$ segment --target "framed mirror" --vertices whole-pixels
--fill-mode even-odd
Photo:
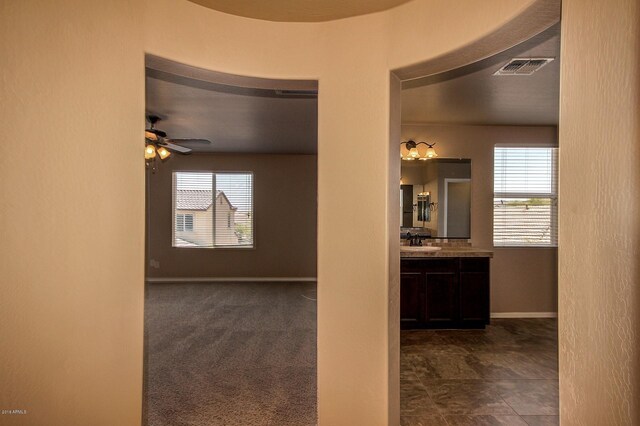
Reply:
[[[439,158],[423,161],[402,161],[401,174],[401,232],[409,231],[433,238],[470,238],[471,198],[471,159],[448,159]]]

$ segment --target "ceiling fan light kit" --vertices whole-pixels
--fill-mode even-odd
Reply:
[[[210,141],[203,139],[173,139],[167,138],[167,133],[154,127],[160,119],[157,115],[150,115],[146,118],[150,124],[149,128],[145,129],[145,161],[146,167],[151,169],[154,173],[157,169],[157,156],[163,161],[170,157],[172,151],[181,154],[186,155],[191,153],[192,149],[179,145],[180,143],[191,142],[205,143],[209,145]]]

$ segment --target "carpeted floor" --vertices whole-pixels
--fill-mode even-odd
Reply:
[[[316,283],[216,283],[212,284],[151,284],[147,286],[145,305],[145,379],[143,424],[149,426],[261,425],[300,426],[316,425]]]

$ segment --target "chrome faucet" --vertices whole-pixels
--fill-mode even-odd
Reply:
[[[410,246],[422,246],[422,241],[425,237],[422,236],[418,234],[413,235],[409,232],[407,232],[406,237],[406,239],[410,241]]]

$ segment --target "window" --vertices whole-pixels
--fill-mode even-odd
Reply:
[[[557,148],[509,147],[494,147],[494,217],[493,234],[494,246],[528,246],[557,247]]]
[[[221,173],[211,172],[173,172],[173,212],[174,218],[173,247],[202,247],[209,248],[228,247],[249,248],[253,247],[253,174],[246,172]]]
[[[192,232],[193,230],[193,215],[189,214],[177,214],[176,217],[176,230],[179,231],[187,231]]]

